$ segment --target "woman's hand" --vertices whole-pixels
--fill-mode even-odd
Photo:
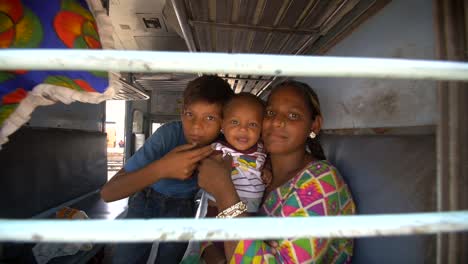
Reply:
[[[271,253],[276,256],[278,253],[279,248],[279,244],[277,240],[268,240],[270,241],[265,241],[271,248]]]
[[[271,170],[272,169],[264,168],[262,170],[261,178],[266,187],[269,187],[271,185],[273,177]]]
[[[222,264],[227,263],[227,261],[223,252],[217,248],[216,247],[216,246],[212,244],[206,248],[205,249],[202,254],[202,257],[206,264]]]
[[[239,197],[235,189],[231,179],[232,161],[232,156],[227,156],[223,159],[221,155],[207,158],[203,160],[198,168],[199,172],[198,177],[198,185],[214,196],[219,213],[220,212],[234,205],[240,201]],[[229,260],[231,259],[238,242],[239,241],[225,241],[224,246],[226,259]],[[246,216],[248,214],[244,213],[236,217]]]
[[[228,154],[224,159],[221,154],[216,156],[212,156],[202,160],[198,168],[198,185],[213,196],[216,200],[218,205],[218,209],[223,210],[219,205],[222,200],[226,200],[225,198],[233,199],[233,196],[238,197],[231,178],[232,157]]]

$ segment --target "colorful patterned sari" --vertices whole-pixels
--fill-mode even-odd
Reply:
[[[295,177],[269,194],[266,198],[262,208],[262,213],[267,216],[276,217],[306,217],[340,215],[348,215],[355,214],[355,206],[350,191],[336,169],[325,160],[311,163]],[[243,240],[239,242],[230,263],[350,263],[353,251],[353,239],[335,239],[301,238],[299,239],[284,239],[279,241],[278,255],[273,255],[270,247],[262,241],[250,240]]]

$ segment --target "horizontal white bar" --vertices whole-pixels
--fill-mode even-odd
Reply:
[[[356,58],[348,57],[306,56],[243,54],[207,53],[169,52],[141,51],[98,50],[65,50],[43,49],[1,49],[0,54],[0,70],[13,70],[17,69],[32,70],[90,70],[136,72],[206,73],[241,74],[281,76],[348,77],[393,78],[446,80],[468,81],[468,63],[456,62],[395,59]]]
[[[458,212],[372,215],[317,217],[261,218],[213,219],[169,219],[147,220],[7,220],[0,220],[0,241],[21,241],[36,242],[40,241],[55,242],[112,242],[125,241],[130,242],[159,240],[164,241],[206,240],[270,239],[301,237],[355,237],[424,234],[432,234],[442,232],[468,231],[468,211],[456,211]]]

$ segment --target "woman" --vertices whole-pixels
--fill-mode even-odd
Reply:
[[[321,147],[316,137],[320,132],[322,121],[319,102],[317,96],[308,85],[294,81],[288,81],[277,86],[272,92],[268,100],[262,133],[264,143],[270,157],[273,180],[270,186],[266,191],[261,213],[262,215],[274,217],[332,215],[355,214],[355,206],[346,184],[339,174],[336,168],[326,161]],[[277,241],[276,255],[270,246],[262,241],[248,240],[223,242],[226,258],[231,260],[230,263],[248,263],[261,260],[262,263],[349,263],[352,257],[353,243],[352,239],[324,239],[311,238],[307,239],[285,239]],[[204,159],[199,168],[199,185],[214,196],[216,200],[220,217],[244,217],[248,216],[235,190],[230,177],[230,164],[218,158]]]

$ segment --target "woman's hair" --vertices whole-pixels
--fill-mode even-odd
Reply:
[[[317,116],[322,116],[320,108],[320,104],[317,95],[310,86],[305,83],[297,81],[289,80],[281,83],[275,86],[272,90],[271,95],[274,91],[283,87],[290,87],[302,94],[306,105],[311,114],[311,120],[314,121]],[[306,142],[308,149],[313,156],[318,159],[322,160],[326,159],[323,149],[320,143],[320,133],[313,139],[309,136]]]

